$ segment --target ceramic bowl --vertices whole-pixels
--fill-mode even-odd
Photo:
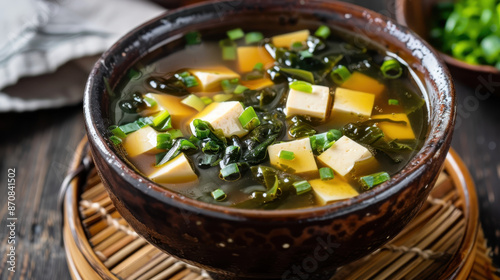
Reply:
[[[411,31],[376,13],[353,5],[334,1],[283,0],[267,1],[240,0],[211,2],[171,11],[142,25],[122,38],[105,53],[92,70],[85,90],[84,109],[87,133],[96,166],[113,202],[120,213],[137,232],[155,246],[184,261],[208,270],[215,279],[328,279],[338,267],[368,254],[390,240],[415,216],[431,190],[444,161],[450,145],[455,115],[454,87],[446,67],[434,50]],[[135,63],[146,55],[156,52],[169,53],[182,45],[182,34],[194,30],[205,32],[239,27],[260,30],[288,31],[306,28],[315,29],[321,24],[336,26],[359,36],[355,43],[381,46],[403,58],[413,70],[425,88],[429,111],[429,131],[423,147],[402,171],[385,183],[354,198],[320,207],[290,210],[242,210],[213,205],[187,198],[163,188],[139,174],[115,148],[109,140],[110,110],[110,93],[107,88],[112,89]]]
[[[436,0],[421,0],[417,1],[411,0],[396,0],[396,18],[398,23],[411,29],[423,38],[427,40],[431,23],[428,19],[432,18],[432,9],[435,4],[444,1]],[[482,80],[497,82],[500,82],[500,70],[492,66],[486,65],[473,65],[457,59],[447,54],[437,51],[443,59],[444,59],[455,79],[470,86],[475,86],[481,83]]]

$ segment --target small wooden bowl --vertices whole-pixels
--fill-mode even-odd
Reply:
[[[396,0],[395,9],[397,22],[410,28],[420,36],[428,41],[428,37],[432,15],[432,8],[436,3],[444,1],[436,0]],[[483,80],[496,82],[500,82],[500,71],[495,67],[487,65],[473,65],[457,59],[442,52],[438,51],[447,64],[455,79],[470,86],[477,86]]]

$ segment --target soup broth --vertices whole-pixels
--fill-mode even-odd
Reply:
[[[401,170],[422,145],[427,131],[427,109],[419,86],[412,77],[412,72],[397,56],[379,49],[359,47],[343,39],[346,35],[322,25],[316,30],[300,30],[283,34],[264,34],[251,30],[232,29],[220,36],[202,36],[197,32],[190,32],[185,36],[186,46],[165,55],[155,53],[136,64],[117,87],[111,109],[113,115],[110,138],[139,172],[165,188],[193,199],[231,207],[258,209],[286,209],[316,206],[353,197],[389,180],[391,176]]]

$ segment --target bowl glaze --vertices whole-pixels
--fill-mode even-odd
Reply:
[[[411,29],[423,38],[427,40],[431,23],[428,19],[432,18],[432,9],[435,4],[444,1],[436,0],[396,0],[395,5],[396,18],[398,23]],[[477,86],[483,79],[492,82],[500,83],[500,70],[490,65],[473,65],[457,59],[445,53],[437,51],[447,64],[451,72],[456,80],[470,86]]]
[[[328,279],[336,268],[370,253],[391,239],[416,215],[429,193],[438,175],[450,146],[455,114],[454,88],[447,68],[432,48],[415,34],[386,17],[353,5],[334,1],[280,0],[272,1],[239,0],[210,2],[172,11],[148,22],[123,37],[100,58],[89,77],[84,96],[84,109],[87,132],[96,167],[118,211],[137,232],[155,246],[182,260],[208,270],[215,279]],[[316,27],[321,24],[337,26],[360,36],[354,43],[364,45],[375,43],[402,57],[415,72],[427,91],[430,127],[424,146],[403,170],[385,183],[352,199],[314,208],[270,211],[232,209],[190,199],[162,188],[138,173],[114,147],[109,140],[110,110],[110,92],[131,66],[146,55],[155,52],[171,53],[171,43],[188,31],[238,27],[266,30],[270,28],[285,31]]]

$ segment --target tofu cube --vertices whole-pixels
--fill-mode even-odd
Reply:
[[[149,178],[155,182],[160,183],[170,184],[174,184],[187,183],[192,181],[197,180],[198,176],[196,174],[193,170],[191,165],[185,155],[182,152],[180,155],[168,162],[164,165],[160,167],[157,167],[155,171],[148,175]]]
[[[352,73],[349,79],[348,79],[340,86],[343,88],[370,93],[374,94],[378,96],[380,93],[384,92],[386,88],[385,85],[377,80],[359,72],[356,71]]]
[[[333,169],[337,173],[344,176],[352,170],[356,162],[366,160],[373,156],[368,149],[349,138],[345,136],[343,136],[338,140],[328,149],[321,154],[318,158],[319,161]]]
[[[260,46],[243,46],[237,48],[238,63],[238,67],[239,71],[243,73],[252,71],[254,67],[258,63],[263,63],[265,69],[270,68],[274,64],[274,60],[271,56],[266,49]]]
[[[275,36],[272,37],[272,42],[275,47],[280,48],[278,47],[290,48],[293,43],[298,42],[305,42],[308,38],[310,34],[309,30],[300,30],[302,31],[298,31],[284,34]]]
[[[376,125],[384,132],[385,137],[391,139],[406,140],[410,140],[415,139],[415,135],[412,128],[409,120],[406,114],[402,113],[396,113],[394,114],[388,114],[376,115],[372,116],[372,119],[389,119],[395,121],[402,121],[407,123],[405,124],[399,123],[385,122],[381,122]]]
[[[286,113],[287,117],[295,115],[306,115],[317,118],[324,119],[326,118],[329,107],[330,93],[329,87],[323,86],[315,86],[314,84],[312,93],[308,93],[299,91],[292,89],[289,90],[286,106]]]
[[[274,82],[268,78],[264,78],[260,79],[244,81],[240,81],[241,85],[245,86],[252,90],[258,90],[269,87],[274,85]]]
[[[343,180],[343,178],[336,176],[334,179],[325,181],[318,179],[313,180],[309,181],[314,192],[316,198],[321,205],[324,205],[330,202],[351,198],[357,196],[359,193],[347,182]]]
[[[203,69],[190,69],[187,71],[197,78],[200,85],[189,89],[191,91],[196,92],[200,91],[205,92],[212,92],[221,90],[220,81],[230,79],[240,78],[240,75],[228,68],[223,66],[219,66],[219,67]]]
[[[268,147],[268,152],[270,160],[271,165],[284,170],[293,169],[295,174],[301,174],[316,173],[318,169],[316,163],[310,144],[310,140],[308,137],[301,139],[272,145]],[[292,160],[281,159],[279,155],[282,150],[289,151],[294,153],[295,158]]]
[[[195,115],[193,119],[200,119],[206,121],[210,123],[214,129],[221,129],[223,132],[225,137],[229,137],[233,135],[237,135],[238,137],[242,137],[248,133],[248,130],[244,129],[240,122],[238,118],[244,109],[240,102],[236,101],[229,101],[220,103],[216,102],[212,103],[206,107],[200,112],[196,115]],[[190,125],[192,133],[195,134],[195,129],[192,120]]]
[[[136,131],[131,133],[123,140],[122,145],[126,151],[129,157],[135,157],[142,154],[146,153],[155,152],[159,152],[156,148],[157,142],[157,138],[158,132],[149,126],[146,126]]]
[[[370,118],[373,109],[375,98],[374,94],[357,91],[352,90],[343,88],[337,88],[335,92],[334,99],[333,107],[331,117],[334,122],[343,124],[351,122],[362,121]]]
[[[173,127],[177,128],[181,127],[184,121],[185,121],[197,113],[196,110],[180,102],[184,99],[178,97],[166,94],[159,94],[149,93],[144,95],[157,101],[157,105],[152,108],[142,111],[141,114],[143,116],[148,116],[163,110],[167,110],[171,116]]]

